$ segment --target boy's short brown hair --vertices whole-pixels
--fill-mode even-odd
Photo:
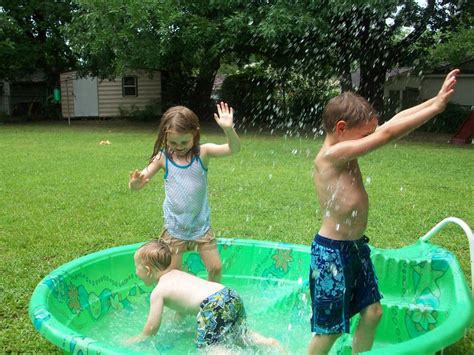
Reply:
[[[136,254],[138,258],[142,261],[144,265],[157,268],[161,270],[167,269],[171,262],[171,252],[169,246],[160,240],[155,239],[148,242],[143,245],[137,250]]]
[[[352,92],[347,91],[331,99],[326,106],[323,112],[323,127],[327,133],[334,132],[336,124],[339,120],[345,120],[349,128],[359,125],[361,123],[369,122],[374,116],[378,116],[378,114],[371,104],[366,99],[359,95]]]

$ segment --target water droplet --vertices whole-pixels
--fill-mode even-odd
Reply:
[[[370,184],[371,182],[371,177],[369,176],[367,177],[366,178],[366,184]]]
[[[300,285],[304,282],[303,281],[302,277],[299,277],[297,283],[298,281],[299,286]]]
[[[271,175],[270,173],[268,177],[270,181],[272,178],[272,174]]]
[[[336,230],[339,231],[340,227],[340,224],[337,224],[336,226]]]
[[[351,216],[355,218],[357,216],[358,212],[357,210],[353,210],[351,215],[353,215]]]
[[[288,331],[291,331],[292,327],[292,325],[290,324],[288,324]]]
[[[293,156],[294,155],[298,154],[298,150],[297,149],[293,149],[292,152]]]
[[[403,192],[404,191],[404,187],[400,187],[400,191]]]

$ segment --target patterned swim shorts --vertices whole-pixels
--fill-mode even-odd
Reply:
[[[358,240],[352,241],[344,241],[328,239],[317,234],[311,246],[311,260],[309,280],[312,303],[311,329],[314,334],[328,334],[349,333],[350,318],[368,306],[377,302],[383,297],[378,288],[378,282],[370,256],[369,239],[365,236]]]
[[[210,345],[222,342],[226,340],[237,341],[241,339],[245,335],[246,329],[245,321],[246,315],[243,303],[237,292],[226,287],[206,298],[200,305],[200,310],[197,316],[197,330],[196,345],[200,348],[206,345]]]

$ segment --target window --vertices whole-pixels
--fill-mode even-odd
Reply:
[[[137,84],[137,77],[135,76],[126,76],[122,78],[122,96],[136,96],[138,95]]]

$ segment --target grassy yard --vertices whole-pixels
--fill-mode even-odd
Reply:
[[[34,288],[44,276],[62,264],[83,255],[106,248],[143,241],[157,235],[162,227],[163,186],[160,174],[141,192],[129,192],[127,185],[129,170],[145,166],[155,140],[155,127],[118,121],[74,122],[70,128],[64,122],[11,125],[0,125],[0,246],[2,261],[0,265],[0,352],[50,353],[59,351],[38,335],[28,317],[28,303]],[[311,139],[241,133],[243,149],[237,156],[211,161],[209,172],[210,199],[213,229],[222,237],[247,238],[309,244],[318,228],[320,220],[312,182],[312,161],[322,142],[321,138]],[[409,137],[365,157],[360,162],[371,204],[367,234],[375,247],[396,248],[413,243],[439,221],[448,216],[458,216],[474,228],[474,145],[459,147],[446,144],[447,136]],[[456,253],[466,274],[470,280],[468,242],[459,229],[450,226],[432,240]],[[474,352],[474,333],[472,329],[466,337],[444,352],[453,354]],[[224,136],[214,126],[204,127],[202,142],[224,142]],[[112,145],[98,145],[100,140],[109,140]]]

